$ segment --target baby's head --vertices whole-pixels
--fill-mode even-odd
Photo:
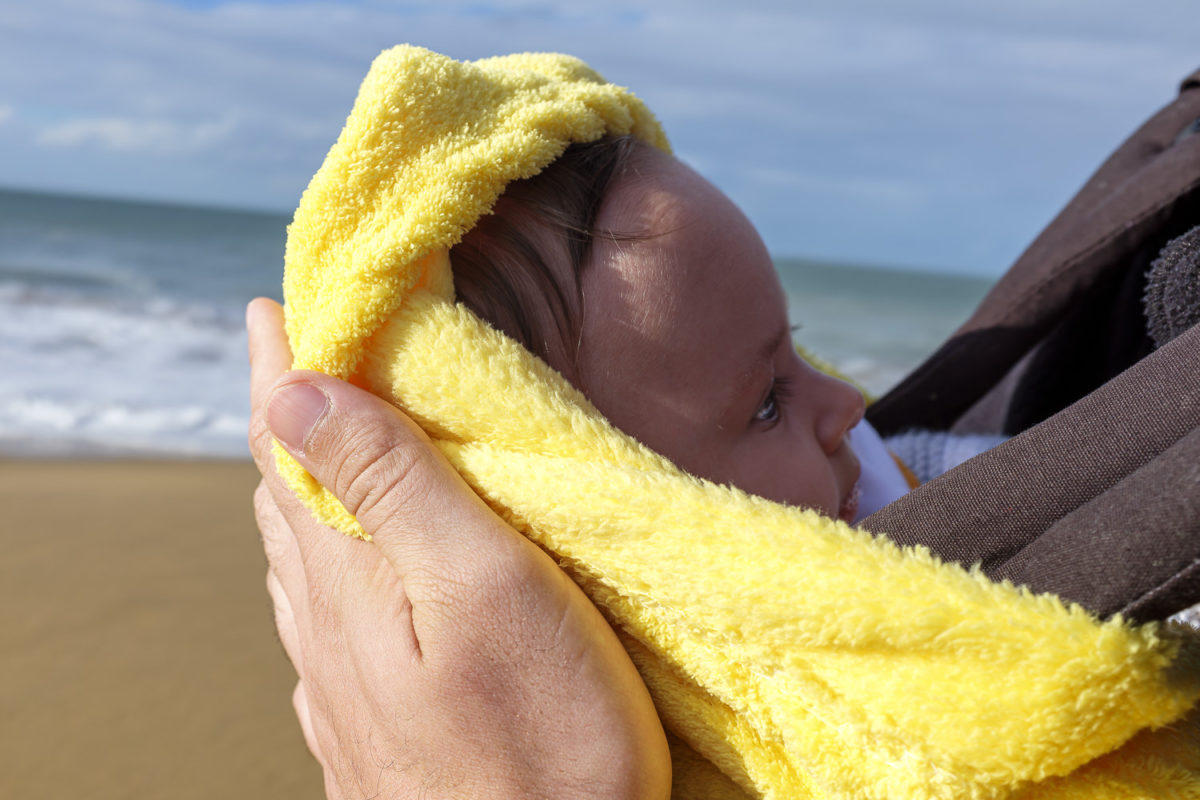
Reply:
[[[859,465],[845,438],[864,412],[859,391],[812,368],[797,355],[792,343],[784,293],[764,245],[745,216],[716,188],[673,157],[627,137],[574,146],[538,176],[510,185],[490,216],[485,217],[450,253],[459,300],[561,372],[618,428],[667,457],[687,472],[781,502],[817,509],[830,516],[853,518]]]

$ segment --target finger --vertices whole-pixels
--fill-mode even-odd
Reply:
[[[291,367],[292,356],[284,327],[284,314],[282,306],[270,299],[260,297],[251,301],[246,307],[246,323],[248,335],[248,353],[251,366],[251,404],[257,407],[265,400],[271,388],[280,375]]]
[[[311,711],[302,680],[297,683],[292,696],[292,704],[301,728],[304,739],[308,748],[316,760],[324,766],[325,762],[314,731]]]
[[[267,586],[274,602],[275,620],[281,644],[302,679],[317,680],[324,663],[308,664],[304,652],[325,653],[328,645],[340,651],[342,641],[357,642],[369,648],[386,639],[394,654],[419,655],[419,649],[411,621],[412,607],[402,582],[378,549],[352,539],[316,522],[276,472],[261,482],[255,496],[255,511],[269,565]],[[384,637],[385,629],[395,636]],[[278,491],[278,501],[271,489]]]
[[[466,485],[418,427],[395,407],[359,388],[320,373],[299,371],[287,374],[268,399],[267,420],[273,434],[319,482],[330,490],[373,538],[411,592],[418,592],[421,585],[437,585],[444,595],[448,581],[462,575],[463,566],[493,567],[529,543],[501,521]]]
[[[284,328],[284,313],[280,305],[267,298],[257,298],[247,305],[246,316],[249,356],[251,372],[250,383],[251,421],[249,435],[250,449],[261,472],[265,474],[274,469],[274,458],[271,445],[272,440],[263,418],[263,410],[271,389],[278,380],[291,366],[292,356]]]
[[[283,598],[272,596],[276,603],[277,623],[281,603],[286,603],[288,615],[296,628],[309,627],[309,586],[298,543],[292,525],[303,524],[317,525],[311,518],[306,509],[291,507],[291,517],[299,517],[293,521],[283,512],[269,486],[269,482],[265,480],[260,482],[254,496],[254,510],[269,568]],[[276,474],[273,481],[279,485],[284,504],[300,505],[286,488]],[[299,671],[301,666],[294,656],[294,649],[289,649],[289,656]]]
[[[299,645],[299,634],[292,606],[274,570],[268,570],[266,580],[268,592],[273,602],[275,624],[280,641],[289,660],[302,680],[305,676],[302,650]]]
[[[377,549],[318,523],[276,473],[259,485],[254,509],[269,565],[268,589],[276,600],[276,624],[283,646],[302,679],[310,679],[324,668],[324,662],[312,662],[305,656],[314,650],[323,655],[339,649],[346,632],[358,624],[378,625],[378,610],[404,604],[403,586]]]

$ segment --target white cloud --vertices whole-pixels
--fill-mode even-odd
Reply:
[[[228,138],[235,128],[232,119],[216,122],[189,124],[163,119],[143,120],[113,117],[72,120],[48,126],[41,130],[35,138],[37,144],[48,147],[82,147],[93,145],[109,151],[169,154],[193,154],[209,148]]]
[[[196,4],[125,0],[43,0],[6,5],[0,41],[0,97],[21,113],[8,112],[5,139],[23,141],[31,157],[0,160],[0,181],[32,185],[53,168],[81,182],[121,179],[120,191],[281,208],[292,206],[341,126],[368,63],[381,48],[408,41],[466,59],[520,50],[558,50],[579,55],[610,79],[630,86],[659,114],[675,146],[761,219],[798,204],[841,198],[859,217],[875,213],[886,226],[898,207],[921,210],[902,220],[906,230],[928,227],[929,253],[903,254],[902,261],[955,261],[946,231],[966,241],[987,238],[982,226],[1007,224],[1001,201],[1041,219],[1150,111],[1171,97],[1176,81],[1197,61],[1192,27],[1171,20],[1195,19],[1194,0],[1160,0],[1153,15],[1123,0],[1012,0],[978,3],[955,0],[805,0],[656,0],[427,0],[423,3],[241,0]],[[825,231],[799,220],[763,231],[767,238],[800,252]],[[1012,232],[1014,250],[1032,230]],[[871,247],[875,237],[860,236],[855,247]],[[107,186],[80,184],[77,189],[104,192]]]
[[[0,105],[0,126],[2,126],[11,120],[15,115],[15,109],[10,105]]]

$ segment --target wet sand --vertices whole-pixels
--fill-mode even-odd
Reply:
[[[274,635],[264,577],[265,564],[253,520],[250,498],[258,476],[249,462],[0,461],[0,542],[0,797],[145,798],[322,798],[320,771],[307,752],[289,704],[295,677]]]

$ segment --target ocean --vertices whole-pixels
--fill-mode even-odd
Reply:
[[[287,215],[179,206],[0,190],[0,456],[111,456],[246,457],[248,367],[243,319],[246,301],[261,294],[279,299]],[[984,279],[779,258],[777,262],[801,345],[835,364],[870,392],[882,393],[933,350],[964,318],[989,287]]]

